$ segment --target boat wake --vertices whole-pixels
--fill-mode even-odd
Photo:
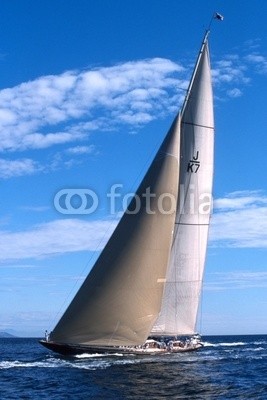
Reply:
[[[74,358],[81,359],[86,359],[95,358],[102,357],[100,358],[106,357],[110,357],[110,354],[98,353],[88,354],[90,353],[82,353],[84,354],[80,354],[74,355]],[[123,357],[123,354],[121,353],[115,353],[111,355],[114,357]]]
[[[204,347],[230,347],[241,346],[245,346],[246,344],[247,343],[241,342],[226,342],[216,343],[204,342]]]
[[[78,356],[83,359],[82,361],[78,360],[67,360],[54,358],[50,359],[45,359],[42,361],[20,361],[16,360],[12,361],[0,361],[0,370],[14,369],[29,368],[69,368],[73,369],[73,368],[89,370],[106,369],[114,365],[119,365],[124,364],[128,365],[136,362],[136,360],[132,360],[126,359],[118,361],[114,360],[109,360],[103,359],[103,355],[101,355],[101,359],[96,360],[97,355],[93,356],[95,357],[89,361],[88,359],[93,357],[90,355],[84,357]]]

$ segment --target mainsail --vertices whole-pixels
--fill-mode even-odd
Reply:
[[[174,236],[168,268],[165,287],[160,314],[152,329],[152,335],[186,335],[195,333],[195,329],[202,285],[211,208],[211,198],[213,175],[214,121],[213,116],[213,102],[210,64],[207,37],[207,33],[202,45],[182,111],[181,122],[180,172],[179,193]]]
[[[175,221],[175,205],[177,200],[179,168],[180,118],[178,115],[157,154],[128,208],[116,228],[114,232],[85,281],[50,336],[50,341],[60,343],[83,344],[95,346],[125,346],[141,344],[146,340],[159,313],[172,240]],[[148,189],[154,195],[150,197],[149,211],[145,195]],[[174,208],[170,209],[174,199]]]

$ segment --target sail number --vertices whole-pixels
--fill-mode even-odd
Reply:
[[[200,166],[199,155],[199,151],[197,151],[195,156],[193,156],[191,160],[188,162],[187,171],[188,172],[195,173],[199,170]]]

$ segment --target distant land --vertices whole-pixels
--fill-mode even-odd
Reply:
[[[12,338],[12,337],[14,338],[17,337],[9,333],[2,331],[0,331],[0,338]]]

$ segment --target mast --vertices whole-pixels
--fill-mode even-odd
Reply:
[[[184,111],[186,107],[186,105],[190,96],[190,95],[192,88],[193,83],[195,78],[202,55],[203,51],[208,40],[208,38],[210,31],[210,26],[212,21],[214,17],[213,17],[209,25],[209,29],[206,30],[198,55],[193,72],[189,83],[184,101],[184,102],[181,109],[181,118],[183,117]]]
[[[222,21],[224,19],[223,15],[219,14],[218,12],[214,12],[212,16],[207,29],[206,30],[198,56],[196,62],[187,91],[181,111],[181,117],[182,117],[191,91],[196,72],[198,70],[198,66],[204,49],[205,45],[207,42],[208,38],[211,28],[212,22],[216,19]]]

